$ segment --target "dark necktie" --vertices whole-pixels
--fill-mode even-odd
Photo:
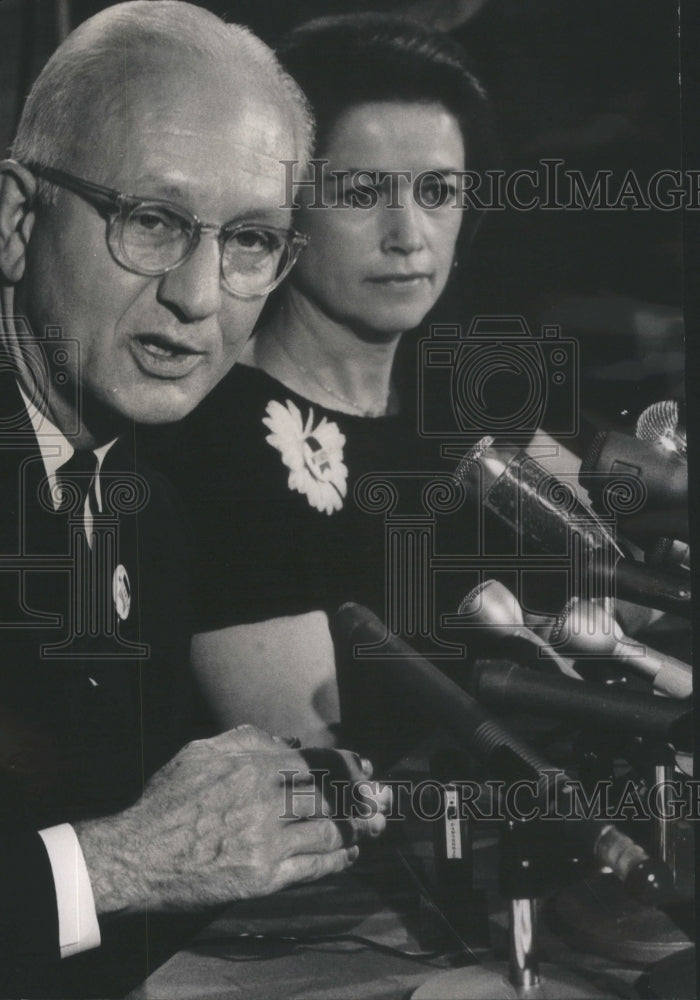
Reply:
[[[83,525],[89,544],[91,544],[94,515],[99,512],[99,507],[96,490],[97,456],[91,450],[75,450],[71,458],[56,470],[56,479],[59,486],[66,488],[61,507],[75,511],[83,511]],[[76,492],[80,503],[75,503]]]

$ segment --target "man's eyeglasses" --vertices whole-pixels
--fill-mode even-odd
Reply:
[[[163,275],[184,263],[195,250],[204,231],[217,234],[221,253],[221,281],[229,292],[241,298],[261,297],[272,291],[288,274],[308,240],[307,236],[292,229],[283,229],[247,222],[230,222],[221,226],[205,223],[187,209],[165,200],[137,198],[80,178],[62,170],[32,163],[25,166],[36,176],[75,193],[97,209],[107,220],[107,244],[115,260],[129,271],[146,276]]]

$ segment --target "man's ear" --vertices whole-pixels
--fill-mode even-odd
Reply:
[[[35,220],[33,201],[37,184],[36,177],[25,167],[12,159],[0,160],[0,272],[8,283],[15,284],[21,280],[24,272],[26,257],[26,250]]]

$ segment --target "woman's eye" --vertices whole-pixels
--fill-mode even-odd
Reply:
[[[359,170],[345,178],[342,187],[342,204],[352,207],[367,208],[376,205],[382,195],[382,183],[378,180],[376,171]]]
[[[430,178],[422,182],[419,186],[418,199],[421,204],[426,207],[440,207],[451,202],[453,205],[456,192],[456,186],[443,178]]]

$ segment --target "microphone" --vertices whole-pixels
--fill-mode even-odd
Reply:
[[[484,506],[519,535],[525,548],[534,552],[574,557],[573,544],[579,550],[584,571],[612,595],[616,589],[618,597],[649,607],[689,617],[691,593],[687,573],[664,573],[624,557],[611,531],[590,508],[577,497],[572,488],[559,480],[524,451],[511,446],[495,447],[493,436],[485,436],[462,457],[454,473],[455,479],[476,492],[481,489]]]
[[[602,572],[607,573],[608,581],[606,585],[610,594],[615,592],[618,597],[636,604],[689,618],[691,617],[691,588],[689,574],[684,570],[659,569],[631,559],[620,559],[614,567],[602,567]]]
[[[611,551],[622,557],[622,552],[609,529],[588,506],[576,497],[572,489],[560,481],[523,450],[510,446],[495,446],[495,438],[487,435],[463,456],[454,473],[455,479],[475,491],[483,487],[485,505],[518,533],[533,551],[562,555],[567,554],[572,531],[580,540],[588,556]]]
[[[469,685],[470,692],[487,707],[518,711],[530,711],[563,719],[584,725],[600,725],[639,736],[647,736],[672,744],[677,750],[691,752],[693,743],[693,713],[686,702],[632,691],[622,691],[593,684],[582,684],[565,676],[541,674],[506,661],[484,660],[476,662],[472,668]]]
[[[692,696],[692,667],[682,661],[635,642],[624,634],[616,621],[600,604],[574,597],[566,605],[558,617],[550,633],[550,642],[572,655],[583,655],[621,660],[631,669],[652,679],[654,690],[661,694],[680,699]]]
[[[669,450],[659,441],[642,440],[616,431],[607,431],[596,434],[581,464],[578,480],[594,501],[604,501],[609,497],[608,506],[613,506],[617,493],[620,506],[636,498],[638,509],[666,511],[670,508],[677,510],[676,522],[687,538],[687,525],[678,524],[678,515],[687,511],[688,489],[686,459],[675,450]]]
[[[387,628],[368,608],[347,602],[336,612],[330,623],[339,662],[346,670],[349,662],[354,662],[354,651],[357,646],[382,644],[383,655],[371,662],[373,676],[379,673],[381,682],[401,695],[402,702],[417,715],[447,730],[478,759],[484,763],[489,774],[504,780],[531,780],[537,785],[538,798],[553,795],[556,801],[565,805],[564,815],[577,818],[573,830],[603,866],[609,866],[630,892],[646,904],[655,904],[673,894],[673,879],[668,867],[662,862],[649,857],[644,850],[609,822],[581,815],[568,775],[561,769],[552,767],[546,759],[504,728],[476,700],[398,637],[387,638]]]
[[[662,571],[666,568],[680,568],[686,572],[690,572],[690,545],[686,542],[666,536],[661,536],[645,549],[645,561],[649,566]]]
[[[638,439],[660,443],[666,450],[675,452],[682,457],[687,456],[687,440],[685,427],[682,425],[679,404],[674,400],[664,400],[653,403],[644,410],[638,418],[635,432]]]
[[[525,625],[521,607],[515,596],[504,584],[494,579],[489,579],[472,589],[463,599],[458,608],[458,615],[469,617],[470,623],[474,623],[491,632],[500,632],[507,627],[509,635],[522,639],[535,646],[557,666],[562,673],[573,679],[582,680],[569,661],[557,654],[547,642]]]
[[[674,400],[664,400],[652,404],[640,414],[636,427],[636,437],[642,440],[655,442],[668,451],[673,452],[684,458],[687,456],[687,441],[685,428],[682,424],[678,403]],[[663,535],[657,538],[652,545],[645,547],[645,560],[649,565],[659,568],[666,566],[679,566],[690,571],[690,547],[687,543],[674,538],[672,533],[671,537]],[[678,523],[672,523],[668,530],[673,533],[677,533]]]

